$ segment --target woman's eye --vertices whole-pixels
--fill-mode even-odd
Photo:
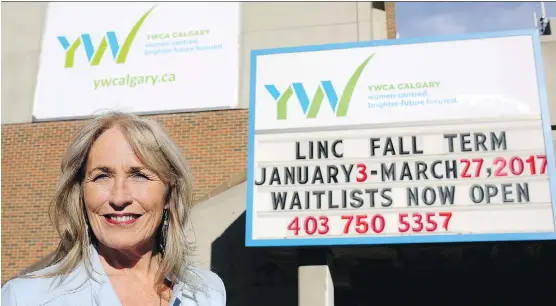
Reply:
[[[104,174],[98,174],[100,175],[96,175],[93,179],[93,181],[96,181],[100,179],[108,178],[108,175]]]
[[[136,178],[144,179],[148,179],[150,178],[146,175],[142,173],[138,172],[137,173],[133,173],[132,176]]]

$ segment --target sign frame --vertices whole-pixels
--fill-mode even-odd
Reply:
[[[254,165],[254,150],[257,73],[257,57],[264,55],[336,50],[368,47],[401,45],[456,41],[523,36],[529,36],[532,40],[540,108],[547,163],[548,176],[554,219],[556,221],[556,162],[552,139],[552,132],[550,120],[544,70],[541,51],[540,36],[536,29],[521,30],[440,36],[436,36],[390,40],[382,40],[290,47],[252,50],[250,57],[250,74],[248,136],[248,159],[245,244],[248,247],[318,246],[355,245],[377,245],[400,244],[468,242],[521,241],[556,240],[556,231],[545,233],[511,233],[489,234],[454,234],[444,235],[440,234],[379,237],[381,236],[368,236],[343,238],[311,238],[253,239],[253,221]]]

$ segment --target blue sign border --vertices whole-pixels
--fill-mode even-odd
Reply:
[[[318,246],[351,245],[401,244],[420,243],[478,242],[497,241],[520,241],[543,240],[556,240],[556,232],[542,233],[510,233],[500,234],[438,235],[374,237],[332,238],[252,239],[253,210],[254,162],[253,158],[255,121],[257,56],[275,54],[292,53],[357,48],[365,47],[398,45],[467,40],[520,36],[530,36],[532,40],[537,77],[538,89],[547,160],[547,166],[554,218],[556,222],[556,168],[552,138],[549,110],[541,51],[540,36],[537,30],[532,29],[514,31],[468,34],[449,36],[415,38],[391,40],[380,40],[360,42],[330,44],[257,50],[252,50],[250,58],[250,100],[248,138],[248,165],[245,246],[253,247],[273,246],[277,247],[286,246]]]

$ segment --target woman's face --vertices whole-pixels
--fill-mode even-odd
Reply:
[[[85,177],[83,185],[85,206],[91,227],[99,242],[110,248],[121,250],[127,250],[137,248],[151,248],[154,241],[156,229],[160,225],[166,197],[167,189],[165,185],[155,173],[146,168],[139,160],[119,128],[113,127],[102,134],[92,146],[87,159]]]

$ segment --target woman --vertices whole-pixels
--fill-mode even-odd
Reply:
[[[159,305],[224,306],[226,299],[223,282],[216,274],[187,264],[188,249],[185,229],[192,200],[191,175],[184,160],[177,147],[159,125],[154,121],[123,113],[111,113],[90,121],[76,136],[63,159],[60,180],[52,202],[51,215],[61,241],[51,262],[44,268],[7,282],[2,289],[2,305],[73,305]]]

